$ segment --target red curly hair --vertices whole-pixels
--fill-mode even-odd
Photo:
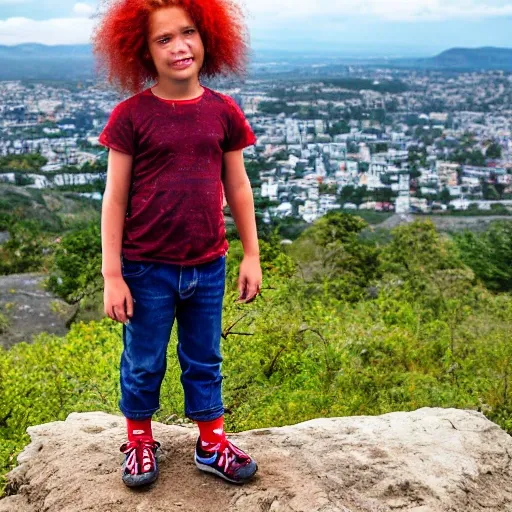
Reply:
[[[93,50],[97,57],[99,68],[106,70],[109,81],[119,86],[122,90],[134,93],[139,92],[149,81],[157,78],[157,72],[148,51],[147,37],[150,14],[160,8],[175,6],[184,8],[197,27],[205,49],[205,58],[200,74],[209,77],[231,73],[242,75],[246,69],[248,49],[248,34],[241,8],[232,0],[111,0],[108,7],[94,33],[92,38]]]

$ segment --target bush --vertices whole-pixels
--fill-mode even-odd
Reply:
[[[48,282],[48,289],[69,302],[78,302],[84,297],[92,295],[103,287],[103,279],[101,273],[101,240],[99,223],[94,222],[89,224],[86,228],[70,232],[62,238],[55,251],[54,262]]]
[[[223,383],[227,430],[231,431],[296,423],[316,417],[381,414],[399,410],[407,411],[426,406],[477,409],[512,434],[512,401],[510,381],[512,370],[512,295],[491,293],[474,280],[474,272],[463,263],[457,245],[438,234],[431,223],[415,223],[394,229],[391,241],[379,249],[372,280],[377,292],[372,298],[365,296],[351,302],[332,293],[332,283],[340,281],[337,275],[316,282],[314,288],[302,275],[303,267],[283,251],[276,236],[260,245],[265,277],[261,297],[251,304],[236,303],[238,268],[243,252],[240,241],[233,241],[229,250],[223,324]],[[97,322],[75,324],[64,339],[42,334],[32,345],[21,343],[8,351],[0,349],[0,466],[3,473],[14,465],[14,455],[29,441],[24,430],[30,425],[65,419],[70,412],[99,410],[118,414],[121,326],[108,319]],[[165,422],[172,414],[183,415],[183,399],[178,362],[175,353],[176,336],[173,332],[168,353],[168,371],[161,390],[161,408],[154,420]],[[365,224],[351,219],[332,217],[314,227],[307,236],[328,248],[342,239],[349,246],[360,243],[357,235]],[[81,253],[99,233],[92,231],[71,237],[65,247]],[[84,283],[70,272],[67,291]],[[367,276],[352,273],[356,287],[367,281]],[[297,242],[298,256],[309,258],[302,252],[304,240]],[[86,277],[90,269],[80,267]]]
[[[13,224],[8,228],[9,238],[0,248],[0,273],[5,275],[7,274],[39,271],[45,268],[49,261],[52,243],[50,237],[41,232],[39,223],[31,220],[23,220]]]
[[[453,235],[454,239],[460,251],[462,260],[470,267],[489,289],[496,291],[512,291],[512,222],[504,221],[496,221],[491,224],[487,231],[477,234],[467,231]]]

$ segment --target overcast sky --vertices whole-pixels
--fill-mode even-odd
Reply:
[[[276,49],[351,54],[428,55],[455,46],[475,47],[482,46],[512,47],[512,0],[322,0],[244,0],[252,44],[255,49]],[[0,0],[0,43],[9,45],[27,42],[38,42],[48,44],[67,44],[88,43],[94,22],[90,17],[98,8],[98,0],[75,3],[64,0]]]

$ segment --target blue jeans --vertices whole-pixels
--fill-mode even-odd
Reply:
[[[129,324],[123,326],[123,349],[120,368],[121,398],[119,406],[125,417],[135,420],[149,418],[159,409],[160,388],[166,369],[166,353],[175,317],[178,325],[178,339],[177,352],[181,370],[181,379],[185,400],[185,415],[194,421],[210,421],[222,416],[224,412],[221,394],[221,358],[220,347],[222,308],[225,281],[226,257],[223,256],[211,262],[194,266],[182,266],[171,264],[129,261],[122,257],[122,273],[134,300],[134,312]]]

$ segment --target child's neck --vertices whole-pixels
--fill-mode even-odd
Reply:
[[[202,94],[203,89],[198,79],[192,83],[188,81],[170,83],[160,80],[158,80],[157,84],[151,88],[152,92],[156,95],[164,99],[175,100],[187,100],[196,98]]]

